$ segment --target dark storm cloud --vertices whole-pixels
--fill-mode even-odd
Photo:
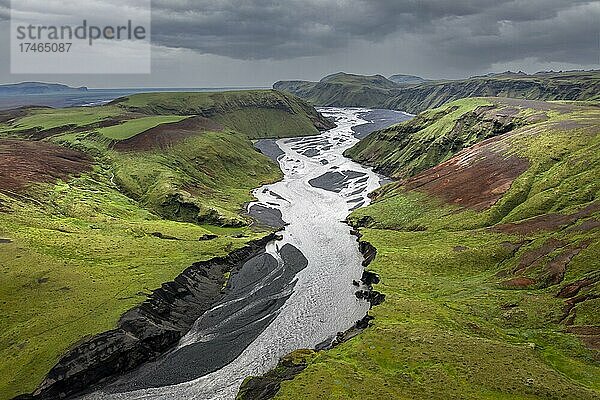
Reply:
[[[477,1],[417,0],[249,0],[242,2],[231,0],[216,1],[212,0],[153,0],[153,38],[156,43],[169,47],[189,48],[202,53],[228,56],[238,59],[285,59],[303,56],[325,55],[344,50],[351,42],[362,41],[377,43],[387,40],[414,40],[423,44],[423,51],[442,54],[450,63],[484,65],[531,57],[544,61],[589,64],[598,63],[598,42],[600,14],[600,2],[552,0],[484,0]]]

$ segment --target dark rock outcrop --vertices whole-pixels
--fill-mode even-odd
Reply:
[[[144,363],[153,360],[177,344],[180,338],[187,333],[194,322],[220,299],[227,289],[225,273],[234,272],[248,260],[263,250],[266,244],[276,237],[273,233],[225,256],[194,264],[176,277],[174,281],[166,283],[152,293],[146,301],[124,314],[121,318],[116,329],[96,335],[76,345],[53,367],[37,390],[31,395],[20,396],[19,399],[60,399],[68,397],[104,380],[135,368]]]
[[[235,400],[263,400],[272,399],[278,392],[283,381],[292,379],[306,368],[310,359],[315,353],[311,350],[299,350],[282,358],[279,362],[276,368],[259,377],[251,377],[245,380]]]
[[[204,241],[213,240],[219,237],[217,236],[219,235],[212,234],[203,234],[199,239],[199,241]]]

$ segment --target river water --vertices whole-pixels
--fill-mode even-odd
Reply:
[[[233,400],[245,376],[263,374],[275,366],[281,356],[299,348],[312,348],[330,342],[338,332],[344,331],[366,315],[369,304],[356,298],[353,280],[359,281],[363,271],[363,258],[358,249],[357,240],[343,221],[353,209],[368,204],[367,194],[380,186],[381,177],[370,170],[344,157],[343,152],[358,142],[353,129],[367,122],[360,117],[368,110],[357,109],[325,108],[320,110],[324,115],[334,118],[338,126],[317,136],[277,140],[278,161],[284,174],[282,181],[255,190],[256,201],[248,206],[250,214],[260,214],[268,219],[283,220],[287,225],[281,233],[284,239],[268,244],[266,253],[243,268],[240,274],[245,280],[218,306],[199,319],[177,348],[157,362],[132,373],[121,380],[85,397],[89,400],[102,399],[168,399]]]

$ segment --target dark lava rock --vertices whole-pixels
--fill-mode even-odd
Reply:
[[[359,250],[365,258],[362,264],[366,268],[375,258],[377,254],[377,251],[375,247],[369,243],[365,241],[361,241],[359,244]],[[373,276],[377,277],[377,281],[371,283],[378,283],[379,279],[377,275],[371,272],[365,271],[364,270],[362,279],[367,285],[372,284],[368,281]]]
[[[354,293],[358,299],[366,300],[370,303],[372,307],[383,303],[385,299],[385,295],[379,292],[372,290],[360,290]]]
[[[372,132],[386,128],[397,123],[405,121],[412,118],[413,116],[400,111],[381,109],[375,109],[360,114],[360,117],[369,122],[351,128],[354,133],[354,136],[359,139],[364,139]]]
[[[316,178],[310,180],[309,184],[314,187],[338,193],[342,191],[349,183],[352,179],[361,178],[361,180],[368,180],[365,173],[349,170],[340,172],[336,171],[330,171]]]
[[[277,162],[279,157],[285,154],[283,150],[278,146],[275,139],[262,139],[257,141],[253,146],[258,149],[262,154],[268,157],[273,161]]]
[[[158,238],[168,240],[179,240],[178,238],[162,234],[163,233],[157,232],[153,232],[151,235]]]
[[[252,217],[256,220],[262,225],[263,225],[277,229],[283,229],[286,225],[285,221],[283,221],[281,211],[277,209],[268,207],[258,204],[251,207],[248,213]]]
[[[240,269],[232,272],[223,296],[219,300],[218,305],[205,313],[195,322],[191,333],[202,332],[206,334],[203,340],[194,341],[185,346],[172,351],[156,360],[145,364],[131,373],[123,376],[109,386],[101,388],[103,392],[120,393],[153,387],[162,387],[190,381],[220,369],[235,360],[264,330],[274,319],[291,294],[295,283],[294,276],[308,265],[308,261],[298,249],[286,243],[280,250],[280,254],[285,263],[281,274],[272,274],[280,265],[271,254],[263,252],[246,261]]]
[[[299,350],[291,354],[282,358],[279,362],[276,368],[270,371],[264,375],[259,377],[253,377],[246,379],[242,385],[238,394],[235,400],[263,400],[272,399],[278,392],[283,381],[292,379],[301,372],[308,366],[308,361],[313,353],[311,350]]]
[[[219,237],[217,236],[219,235],[211,234],[205,234],[199,238],[199,241],[206,241],[213,240]]]
[[[163,284],[161,288],[154,291],[145,302],[125,313],[121,318],[116,329],[96,335],[78,344],[59,360],[33,394],[19,397],[24,398],[48,400],[64,398],[80,392],[105,379],[122,374],[156,358],[173,347],[199,317],[214,306],[222,295],[222,289],[226,281],[224,274],[237,268],[256,255],[264,251],[264,247],[275,235],[269,235],[262,239],[250,242],[244,247],[225,256],[194,264],[176,277],[174,281]]]
[[[365,285],[370,286],[374,284],[378,284],[380,281],[380,279],[378,275],[369,271],[364,271],[361,280]]]
[[[305,150],[302,154],[306,156],[306,157],[310,157],[310,158],[318,156],[320,153],[320,152],[317,148],[313,147],[309,147],[309,148]]]

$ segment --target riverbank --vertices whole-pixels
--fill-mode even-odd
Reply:
[[[114,329],[124,313],[144,302],[153,290],[170,281],[195,262],[224,256],[268,234],[270,230],[250,225],[250,219],[241,213],[243,204],[253,200],[250,190],[281,178],[281,173],[275,164],[252,148],[253,134],[277,137],[278,128],[283,135],[314,134],[327,123],[314,109],[293,97],[269,90],[227,93],[174,93],[132,96],[109,106],[60,109],[22,109],[0,114],[0,235],[0,299],[0,398],[6,399],[35,390],[47,374],[69,350],[86,338]]]
[[[350,218],[366,240],[377,249],[377,256],[369,267],[382,279],[373,287],[387,296],[385,302],[371,310],[372,326],[360,335],[332,349],[307,356],[302,372],[281,384],[275,400],[357,398],[371,400],[386,398],[434,399],[533,398],[596,399],[600,390],[598,354],[598,261],[600,253],[598,200],[592,195],[598,191],[598,109],[585,105],[470,98],[491,113],[496,109],[500,117],[527,118],[528,126],[512,126],[508,132],[469,147],[439,165],[376,191],[372,205],[355,211]],[[413,132],[415,144],[426,132],[455,133],[457,140],[471,132],[491,132],[483,128],[494,121],[485,117],[454,131],[445,115],[460,109],[450,103],[447,110],[433,110],[443,129],[434,126],[415,129],[427,115],[392,131]],[[511,175],[515,157],[526,161],[526,171],[517,176]],[[401,173],[412,158],[398,158],[396,166]],[[374,153],[380,163],[389,162],[389,152]],[[395,138],[388,132],[380,133],[391,147]],[[467,110],[465,115],[471,118],[478,115]],[[500,112],[507,102],[510,111]],[[411,140],[400,133],[398,139]],[[371,138],[373,148],[379,144]]]
[[[266,247],[269,261],[263,263],[265,274],[255,284],[243,286],[251,295],[242,290],[236,298],[230,298],[199,319],[175,350],[162,358],[89,395],[85,399],[164,399],[169,398],[234,399],[245,376],[260,374],[275,366],[281,356],[299,348],[327,346],[335,340],[339,332],[346,330],[364,317],[369,306],[367,301],[356,296],[357,288],[352,283],[361,279],[363,258],[348,225],[342,222],[357,202],[368,202],[367,193],[379,186],[380,177],[343,157],[342,152],[356,142],[351,127],[364,122],[357,115],[364,110],[322,110],[325,115],[336,119],[338,127],[317,136],[277,140],[277,146],[284,152],[278,158],[284,177],[282,181],[259,188],[253,192],[257,200],[248,206],[248,213],[252,215],[279,212],[286,225],[280,241]],[[355,171],[335,190],[314,187],[309,182],[329,171]],[[223,354],[236,355],[237,349],[245,346],[244,350],[225,366],[213,372],[203,366],[214,361],[229,361],[228,357],[214,356],[214,349],[223,349]],[[307,264],[299,270],[293,266],[303,258]],[[290,257],[285,255],[294,248],[297,255]],[[287,285],[276,287],[289,280],[286,276],[294,278]],[[268,311],[264,314],[253,312],[259,309]],[[261,330],[258,336],[249,334]]]
[[[20,396],[19,399],[62,399],[90,388],[94,384],[120,375],[150,361],[171,350],[188,331],[199,317],[209,310],[233,289],[226,277],[230,275],[232,280],[242,268],[264,253],[266,244],[275,239],[275,234],[270,234],[224,256],[193,264],[170,282],[163,283],[161,288],[154,291],[143,303],[124,314],[115,329],[96,335],[71,348],[50,371],[40,386],[32,395]]]
[[[318,345],[313,349],[300,349],[284,356],[280,359],[276,367],[261,376],[254,376],[248,377],[243,381],[235,400],[269,400],[275,397],[279,391],[283,382],[292,380],[308,367],[309,363],[314,359],[318,352],[330,350],[362,333],[366,329],[371,326],[371,322],[374,318],[367,312],[363,318],[355,322],[353,326],[342,332],[338,332],[334,340],[325,342]],[[361,240],[361,235],[357,230],[352,233],[357,236],[359,249],[364,258],[362,265],[365,269],[360,280],[352,282],[356,289],[355,294],[357,298],[367,300],[370,305],[369,310],[385,301],[385,295],[374,290],[373,285],[379,283],[380,279],[378,275],[368,270],[370,263],[376,258],[377,250],[369,243]]]

